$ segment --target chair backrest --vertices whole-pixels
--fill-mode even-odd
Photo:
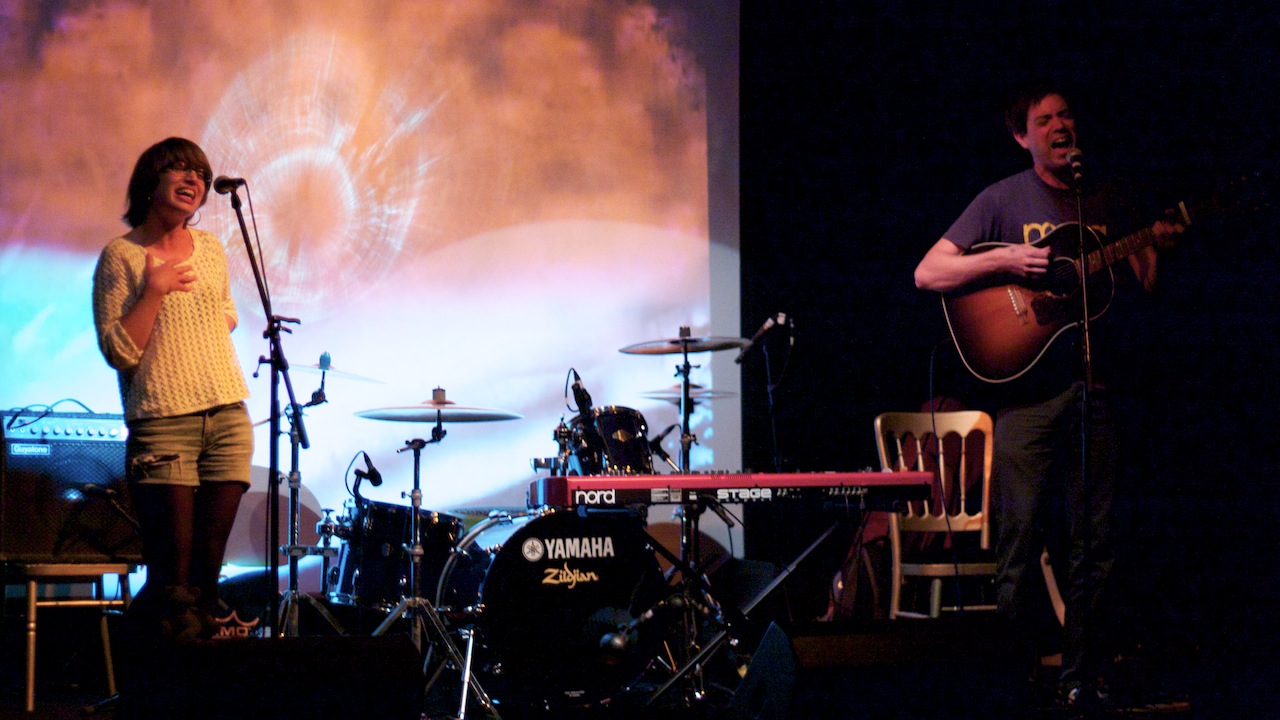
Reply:
[[[980,548],[990,549],[990,524],[988,520],[993,440],[993,423],[989,414],[978,411],[950,411],[946,412],[892,412],[879,415],[875,420],[877,446],[882,470],[913,470],[934,472],[939,480],[932,500],[918,505],[912,504],[899,517],[900,530],[923,532],[980,532]],[[981,496],[971,500],[971,495],[976,492]],[[973,457],[980,452],[981,459]]]

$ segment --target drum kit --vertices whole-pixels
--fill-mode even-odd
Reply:
[[[307,552],[326,556],[322,593],[330,604],[386,613],[373,635],[407,631],[424,655],[425,693],[453,706],[447,717],[463,718],[471,703],[488,716],[531,708],[547,711],[621,707],[623,695],[653,699],[652,689],[669,687],[673,678],[688,677],[686,704],[704,693],[687,661],[696,654],[697,625],[713,621],[721,630],[728,624],[703,575],[697,549],[697,517],[707,506],[682,508],[679,555],[665,548],[647,532],[646,509],[564,508],[494,509],[469,526],[462,516],[423,508],[421,450],[444,439],[447,424],[513,421],[523,416],[503,410],[457,405],[438,387],[429,402],[359,411],[357,417],[379,421],[428,425],[430,438],[406,440],[399,452],[414,453],[410,506],[371,501],[360,495],[360,479],[375,479],[373,470],[356,471],[357,481],[341,518],[326,517],[316,525],[324,544]],[[679,405],[681,421],[650,440],[646,420],[636,409],[614,405],[594,406],[576,371],[570,371],[577,416],[555,428],[558,456],[532,460],[534,466],[557,475],[653,475],[655,454],[676,472],[688,472],[693,435],[689,420],[696,404],[733,396],[690,383],[690,354],[747,348],[749,340],[730,337],[695,337],[683,326],[678,337],[624,346],[619,352],[640,355],[680,355],[679,385],[644,395]],[[679,426],[681,432],[678,462],[662,451],[662,439]],[[339,542],[336,566],[329,568],[333,539]],[[671,562],[666,576],[659,567],[658,554]]]

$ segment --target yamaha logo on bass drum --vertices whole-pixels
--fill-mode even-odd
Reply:
[[[544,560],[583,559],[610,558],[615,556],[613,540],[610,536],[547,538],[527,538],[521,547],[522,553],[526,560],[533,562]]]

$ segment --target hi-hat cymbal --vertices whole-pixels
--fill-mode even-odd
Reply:
[[[381,384],[385,384],[383,381],[376,379],[340,370],[331,365],[327,367],[323,367],[318,364],[293,364],[291,363],[289,367],[294,370],[309,374],[314,374],[327,373],[328,378],[329,377]]]
[[[652,355],[665,354],[676,354],[711,351],[716,351],[743,347],[750,343],[746,338],[713,336],[711,337],[692,337],[663,339],[639,343],[620,348],[620,352],[630,354]]]
[[[355,412],[358,417],[377,420],[400,422],[447,422],[451,423],[466,422],[486,422],[522,419],[522,415],[508,411],[484,408],[459,406],[450,401],[430,401],[417,405],[380,408]]]
[[[737,396],[734,392],[713,390],[693,383],[690,387],[690,396],[693,401],[721,399]],[[669,388],[640,393],[641,397],[652,399],[665,400],[679,404],[682,398],[682,388],[679,383]]]

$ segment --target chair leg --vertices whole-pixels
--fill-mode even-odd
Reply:
[[[903,579],[900,567],[895,560],[892,570],[890,599],[889,618],[892,620],[897,618],[900,612],[901,594]]]
[[[932,578],[930,584],[930,609],[929,614],[930,618],[938,619],[941,614],[942,578]]]
[[[1065,606],[1050,560],[1048,550],[1044,549],[1040,558],[1040,563],[1050,601],[1057,619],[1060,625],[1065,625]]]
[[[27,616],[27,640],[25,678],[25,711],[34,713],[35,695],[36,642],[37,608],[37,581],[29,579],[26,584]]]
[[[873,610],[873,615],[877,615],[881,608],[880,601],[881,596],[875,570],[871,560],[870,555],[865,547],[859,550],[859,559],[862,566],[867,574]]]
[[[108,608],[104,604],[100,620],[100,628],[101,642],[103,651],[108,695],[113,696],[117,694],[111,645],[108,624]],[[104,578],[100,576],[95,583],[96,600],[106,601]]]

